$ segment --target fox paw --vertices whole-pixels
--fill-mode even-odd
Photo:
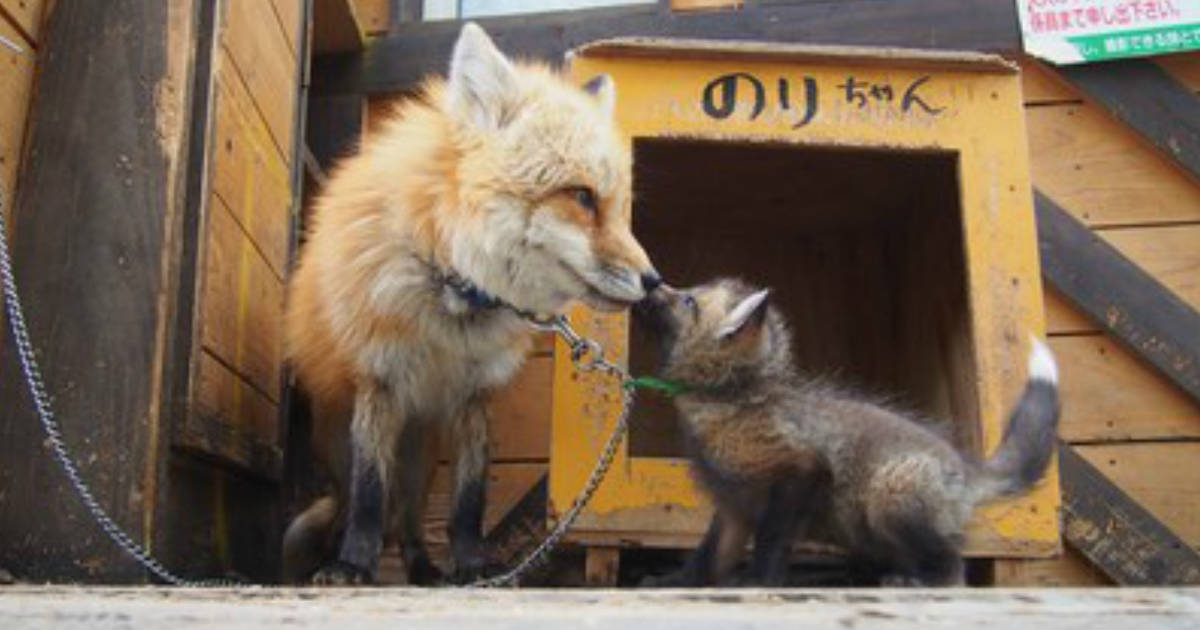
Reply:
[[[433,564],[427,556],[419,556],[411,562],[407,568],[408,585],[419,586],[436,586],[446,584],[446,577],[443,571]]]
[[[373,580],[369,572],[346,562],[338,561],[318,569],[312,579],[313,585],[324,586],[359,586],[372,584]]]

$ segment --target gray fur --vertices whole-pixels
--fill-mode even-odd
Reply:
[[[744,530],[771,528],[763,519],[789,515],[788,506],[770,505],[781,481],[798,476],[822,480],[789,497],[806,515],[803,534],[845,546],[853,558],[879,568],[892,583],[956,584],[963,580],[960,550],[966,525],[976,505],[999,496],[1025,491],[1042,476],[1053,452],[1059,410],[1056,385],[1046,380],[1031,380],[1015,410],[1003,442],[992,459],[982,463],[960,453],[942,437],[905,415],[820,379],[803,376],[793,366],[790,335],[782,316],[769,304],[732,335],[718,334],[727,315],[754,291],[740,281],[723,279],[689,290],[659,289],[636,312],[664,341],[663,377],[688,385],[687,391],[675,398],[690,442],[698,480],[713,496],[717,509],[714,525],[739,522]],[[730,558],[709,559],[721,551],[708,546],[696,555],[713,566],[698,569],[690,565],[691,577],[667,583],[718,581],[725,576],[712,567],[729,567]]]

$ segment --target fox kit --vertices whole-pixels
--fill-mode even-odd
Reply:
[[[697,585],[721,582],[740,559],[748,538],[755,538],[750,575],[768,585],[780,585],[785,578],[791,542],[801,534],[844,546],[855,565],[880,572],[890,584],[958,584],[964,579],[960,550],[964,528],[975,506],[988,500],[1025,491],[1042,476],[1054,450],[1059,408],[1056,365],[1047,347],[1035,339],[1029,361],[1029,378],[998,451],[982,463],[962,454],[937,435],[900,414],[794,371],[789,331],[764,290],[754,291],[736,280],[718,280],[687,291],[661,286],[634,311],[664,342],[664,378],[676,382],[676,402],[690,447],[695,477],[712,497],[717,510],[704,540],[680,573],[661,579],[658,584]]]
[[[396,527],[411,582],[430,583],[442,577],[425,553],[420,523],[439,443],[449,439],[454,482],[448,531],[457,578],[468,579],[482,570],[481,527],[488,457],[485,404],[489,391],[510,381],[530,347],[530,328],[515,311],[555,314],[576,298],[606,310],[627,308],[660,282],[648,258],[631,233],[630,156],[613,120],[614,88],[608,77],[597,77],[580,90],[546,67],[510,63],[478,26],[466,24],[455,45],[446,80],[427,80],[420,95],[399,106],[383,130],[337,167],[317,205],[308,240],[290,285],[286,315],[287,353],[314,412],[313,448],[335,479],[335,496],[323,497],[293,521],[284,538],[285,580],[302,579],[316,569],[324,547],[332,555],[334,532],[344,530],[334,560],[315,573],[318,582],[365,582],[375,578],[383,537]]]

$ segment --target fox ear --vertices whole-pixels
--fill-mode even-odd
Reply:
[[[584,90],[595,97],[598,101],[603,111],[610,116],[612,115],[615,107],[616,93],[615,85],[610,75],[606,74],[601,74],[588,81],[584,86]]]
[[[517,81],[516,72],[512,64],[497,48],[481,27],[469,21],[463,27],[454,48],[451,59],[448,83],[449,106],[452,112],[481,128],[494,129],[501,127],[517,98]]]
[[[753,341],[760,338],[769,304],[769,289],[763,289],[745,298],[727,315],[718,328],[716,336],[723,341],[735,341],[740,343],[744,341]]]

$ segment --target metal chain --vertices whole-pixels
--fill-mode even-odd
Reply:
[[[30,339],[17,291],[7,239],[8,233],[5,211],[4,191],[0,188],[0,270],[6,309],[20,364],[38,416],[54,455],[87,510],[108,537],[120,548],[156,577],[172,585],[196,587],[234,585],[228,580],[212,580],[196,581],[184,579],[170,571],[122,529],[99,503],[69,454],[63,440],[60,426],[54,414]]]
[[[618,418],[617,423],[583,489],[547,536],[520,562],[510,570],[500,575],[475,581],[467,587],[488,587],[517,586],[521,577],[543,563],[569,530],[601,484],[613,462],[618,448],[628,429],[628,420],[634,404],[634,388],[624,386],[632,379],[623,368],[606,360],[599,344],[576,333],[565,316],[559,315],[547,320],[541,319],[522,313],[531,323],[540,328],[554,331],[566,341],[570,349],[572,361],[581,372],[596,371],[616,378],[620,382],[622,395],[622,410]]]
[[[8,245],[4,190],[0,187],[0,273],[6,309],[20,364],[38,416],[54,455],[86,509],[108,537],[122,550],[157,578],[171,585],[189,587],[225,587],[243,585],[226,579],[190,580],[173,573],[123,530],[99,503],[68,452],[39,368],[19,299]],[[516,586],[523,575],[543,563],[572,525],[604,479],[628,428],[628,419],[634,403],[634,389],[624,385],[632,379],[625,370],[605,359],[600,344],[576,334],[564,315],[546,319],[518,311],[520,315],[536,327],[553,331],[564,339],[569,346],[573,362],[580,371],[600,371],[620,381],[623,407],[614,430],[584,488],[552,530],[533,551],[514,567],[503,574],[471,583],[469,587]]]

